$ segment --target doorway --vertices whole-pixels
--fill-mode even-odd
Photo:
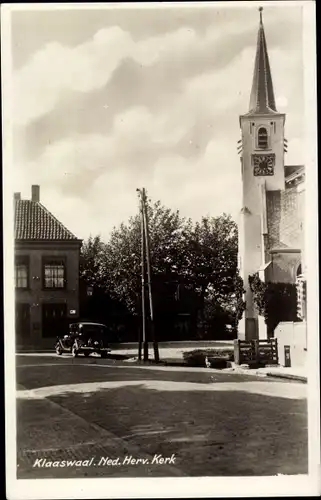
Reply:
[[[31,330],[30,321],[30,305],[27,303],[16,303],[15,314],[15,320],[16,342],[17,345],[22,345],[26,343],[30,337],[30,328]]]
[[[67,328],[67,307],[66,303],[44,303],[42,306],[42,336],[45,338],[53,338],[64,334]]]

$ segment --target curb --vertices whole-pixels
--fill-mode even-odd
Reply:
[[[274,371],[272,367],[271,371],[261,372],[260,368],[252,369],[248,368],[246,369],[242,368],[238,365],[233,364],[232,369],[235,373],[239,373],[251,375],[255,374],[255,375],[263,377],[267,377],[285,379],[304,383],[308,383],[308,378],[305,376],[297,375],[289,373],[285,373]]]
[[[231,372],[246,375],[254,375],[262,377],[266,377],[284,379],[289,380],[296,381],[307,384],[309,382],[308,381],[307,377],[302,376],[298,375],[282,373],[272,372],[264,372],[248,370],[237,370],[233,369],[235,370],[231,370]]]
[[[280,378],[287,379],[295,381],[299,381],[303,383],[308,383],[308,381],[307,377],[297,375],[287,374],[282,374],[270,372],[265,374],[267,375],[265,376],[276,378]]]

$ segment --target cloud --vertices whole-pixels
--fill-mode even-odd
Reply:
[[[58,43],[49,43],[41,50],[34,54],[29,63],[17,71],[14,79],[15,95],[17,100],[14,115],[17,122],[22,125],[44,114],[53,109],[63,91],[89,92],[103,86],[109,81],[115,70],[125,58],[131,58],[137,63],[143,66],[153,65],[159,58],[164,57],[174,50],[177,55],[189,49],[195,42],[196,35],[192,30],[183,28],[173,33],[135,43],[130,34],[117,27],[112,27],[98,31],[90,41],[73,48],[63,46]]]
[[[223,22],[216,20],[204,31],[197,30],[192,24],[160,35],[137,39],[118,25],[99,30],[92,38],[74,46],[66,46],[57,42],[48,44],[38,51],[15,74],[16,109],[14,115],[19,135],[17,141],[21,149],[15,168],[16,188],[28,197],[31,183],[40,184],[43,203],[80,238],[101,232],[107,239],[111,228],[137,212],[136,187],[146,187],[153,200],[159,199],[169,207],[181,209],[182,214],[196,219],[206,214],[219,215],[224,211],[236,215],[240,206],[240,164],[235,145],[240,136],[238,116],[247,112],[254,64],[257,18],[245,26],[235,17]],[[289,141],[287,163],[301,163],[303,99],[302,90],[302,56],[290,35],[296,30],[292,27],[286,35],[275,36],[272,28],[268,40],[270,60],[276,97],[281,112],[287,113],[286,136]],[[274,16],[271,21],[277,26],[281,21]],[[29,146],[33,153],[28,156],[26,152]]]
[[[234,217],[239,210],[240,202],[239,196],[241,191],[239,161],[237,157],[231,158],[229,141],[213,141],[209,142],[204,153],[196,162],[192,159],[183,158],[178,156],[167,157],[159,160],[155,166],[150,183],[150,194],[155,198],[159,197],[165,204],[181,210],[183,214],[194,219],[198,219],[207,214],[212,215],[218,215],[224,212],[232,213]]]
[[[47,145],[40,157],[19,169],[21,183],[30,184],[30,180],[41,185],[48,204],[52,203],[59,192],[59,205],[55,210],[58,216],[82,236],[100,228],[106,235],[113,225],[128,219],[137,209],[135,189],[143,186],[147,187],[153,199],[160,199],[169,206],[180,209],[184,215],[198,218],[207,213],[217,215],[223,211],[230,212],[235,216],[240,205],[240,192],[239,159],[236,153],[236,142],[239,137],[238,114],[247,111],[247,102],[252,76],[254,48],[246,48],[223,69],[198,75],[185,81],[180,96],[156,113],[143,106],[135,106],[115,115],[109,134],[75,134]],[[288,63],[286,54],[275,49],[270,52],[271,66],[276,66],[280,81],[286,80],[287,70],[292,74],[298,62],[294,57]],[[294,140],[289,140],[289,158],[298,163],[300,151],[299,138],[296,133]],[[288,95],[287,106],[292,106],[298,123],[300,107],[296,107],[295,88],[290,85],[291,92],[283,92]],[[239,75],[246,75],[242,80]]]
[[[136,187],[146,187],[154,200],[159,199],[168,206],[180,209],[184,215],[198,218],[207,213],[218,215],[222,210],[229,211],[236,209],[237,205],[235,196],[230,197],[227,193],[232,192],[239,181],[234,171],[238,164],[236,156],[230,157],[230,140],[209,143],[196,162],[194,158],[177,155],[169,149],[170,140],[166,127],[169,123],[162,117],[153,117],[146,110],[134,109],[117,118],[111,137],[94,135],[82,137],[78,136],[48,146],[42,156],[36,161],[22,166],[18,171],[20,190],[29,197],[30,182],[40,184],[43,203],[64,223],[80,237],[87,237],[89,233],[102,233],[106,239],[112,227],[126,220],[137,211]],[[165,136],[167,149],[158,153],[150,164],[146,160],[147,153],[164,141]],[[173,137],[179,138],[179,133],[172,126]],[[147,132],[149,141],[145,144]]]
[[[179,62],[190,59],[190,66],[197,65],[196,61],[203,58],[210,48],[214,59],[219,51],[218,43],[221,36],[231,36],[230,43],[239,36],[244,37],[244,28],[233,21],[222,24],[209,26],[204,33],[199,34],[192,27],[186,26],[173,31],[141,40],[136,42],[128,31],[124,31],[120,26],[114,26],[99,30],[91,39],[74,47],[65,46],[57,42],[48,43],[34,54],[24,66],[15,72],[14,79],[15,98],[14,119],[19,125],[25,125],[51,111],[65,92],[90,92],[103,87],[110,81],[115,71],[126,59],[130,59],[142,67],[150,67],[161,61],[175,61],[180,68]],[[250,23],[246,29],[252,29]],[[228,47],[232,54],[232,46]]]
[[[44,27],[40,30],[36,22],[28,37],[39,38],[43,43],[50,38],[49,31],[54,30],[58,41],[45,44],[15,72],[14,78],[16,93],[14,101],[15,142],[19,143],[20,159],[32,159],[39,155],[49,142],[58,141],[76,133],[83,134],[110,134],[115,117],[128,109],[139,106],[147,108],[154,114],[166,108],[173,108],[186,90],[187,82],[208,76],[208,101],[203,97],[201,87],[194,92],[194,108],[198,106],[223,114],[226,98],[236,103],[235,116],[247,107],[253,67],[253,55],[255,50],[257,23],[257,12],[251,9],[218,9],[208,8],[207,12],[212,22],[205,21],[204,10],[192,9],[188,16],[186,9],[168,10],[168,29],[166,33],[164,16],[154,10],[137,12],[128,11],[108,16],[102,12],[101,17],[106,19],[106,27],[95,32],[87,26],[82,44],[80,33],[76,37],[77,25],[71,29],[71,19],[58,28],[57,21],[49,26],[50,22],[42,19],[41,27],[47,22],[47,39],[42,37]],[[300,54],[300,8],[285,9],[279,8],[275,17],[275,9],[266,9],[264,15],[266,20],[268,44],[270,53],[277,48],[283,55],[292,52],[288,60],[283,61],[283,66],[288,67]],[[14,30],[15,52],[19,51],[19,39],[21,44],[21,31],[31,29],[30,19],[25,25],[20,19],[20,28]],[[181,107],[180,112],[186,120],[191,121],[190,115],[200,120],[201,111],[190,114]],[[285,80],[288,88],[291,72],[282,72],[281,85]],[[299,81],[297,68],[292,75],[292,82]],[[142,18],[147,24],[156,28],[142,29]],[[238,66],[238,71],[225,73],[233,65]],[[285,35],[282,23],[285,19],[288,25]],[[75,12],[74,21],[79,20],[80,12]],[[222,129],[227,125],[220,115]],[[237,94],[243,98],[243,105],[237,98]],[[90,32],[95,34],[86,40]],[[229,116],[225,112],[225,122]],[[281,90],[286,94],[287,88]]]

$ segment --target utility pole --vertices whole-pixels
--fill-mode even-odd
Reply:
[[[144,217],[143,200],[141,191],[137,188],[140,198],[140,207],[141,229],[141,292],[142,320],[142,324],[139,335],[139,346],[138,359],[141,360],[142,354],[142,343],[143,345],[143,357],[144,361],[148,361],[148,343],[146,333],[146,307],[145,309],[146,301],[145,273],[145,228]]]
[[[144,248],[143,225],[143,218],[141,201],[139,201],[139,209],[141,220],[141,263],[142,273],[141,292],[142,300],[141,304],[142,310],[142,324],[139,328],[139,337],[138,354],[138,358],[140,362],[142,358],[142,342],[145,337],[146,332],[145,309],[145,295],[144,291],[145,289],[144,276],[145,272],[144,263],[145,258],[144,255]]]
[[[146,197],[145,190],[143,187],[142,192],[142,202],[143,218],[145,229],[146,254],[147,266],[148,286],[149,294],[150,316],[150,320],[152,337],[153,341],[154,353],[155,362],[158,363],[159,361],[159,354],[158,343],[156,337],[155,330],[154,317],[153,304],[151,282],[151,273],[150,256],[149,231],[148,216],[146,204]]]

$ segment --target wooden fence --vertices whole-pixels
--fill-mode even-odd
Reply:
[[[272,339],[256,340],[247,341],[245,340],[240,340],[238,339],[234,341],[234,359],[236,364],[261,365],[278,365],[278,346],[277,339],[271,338]]]

